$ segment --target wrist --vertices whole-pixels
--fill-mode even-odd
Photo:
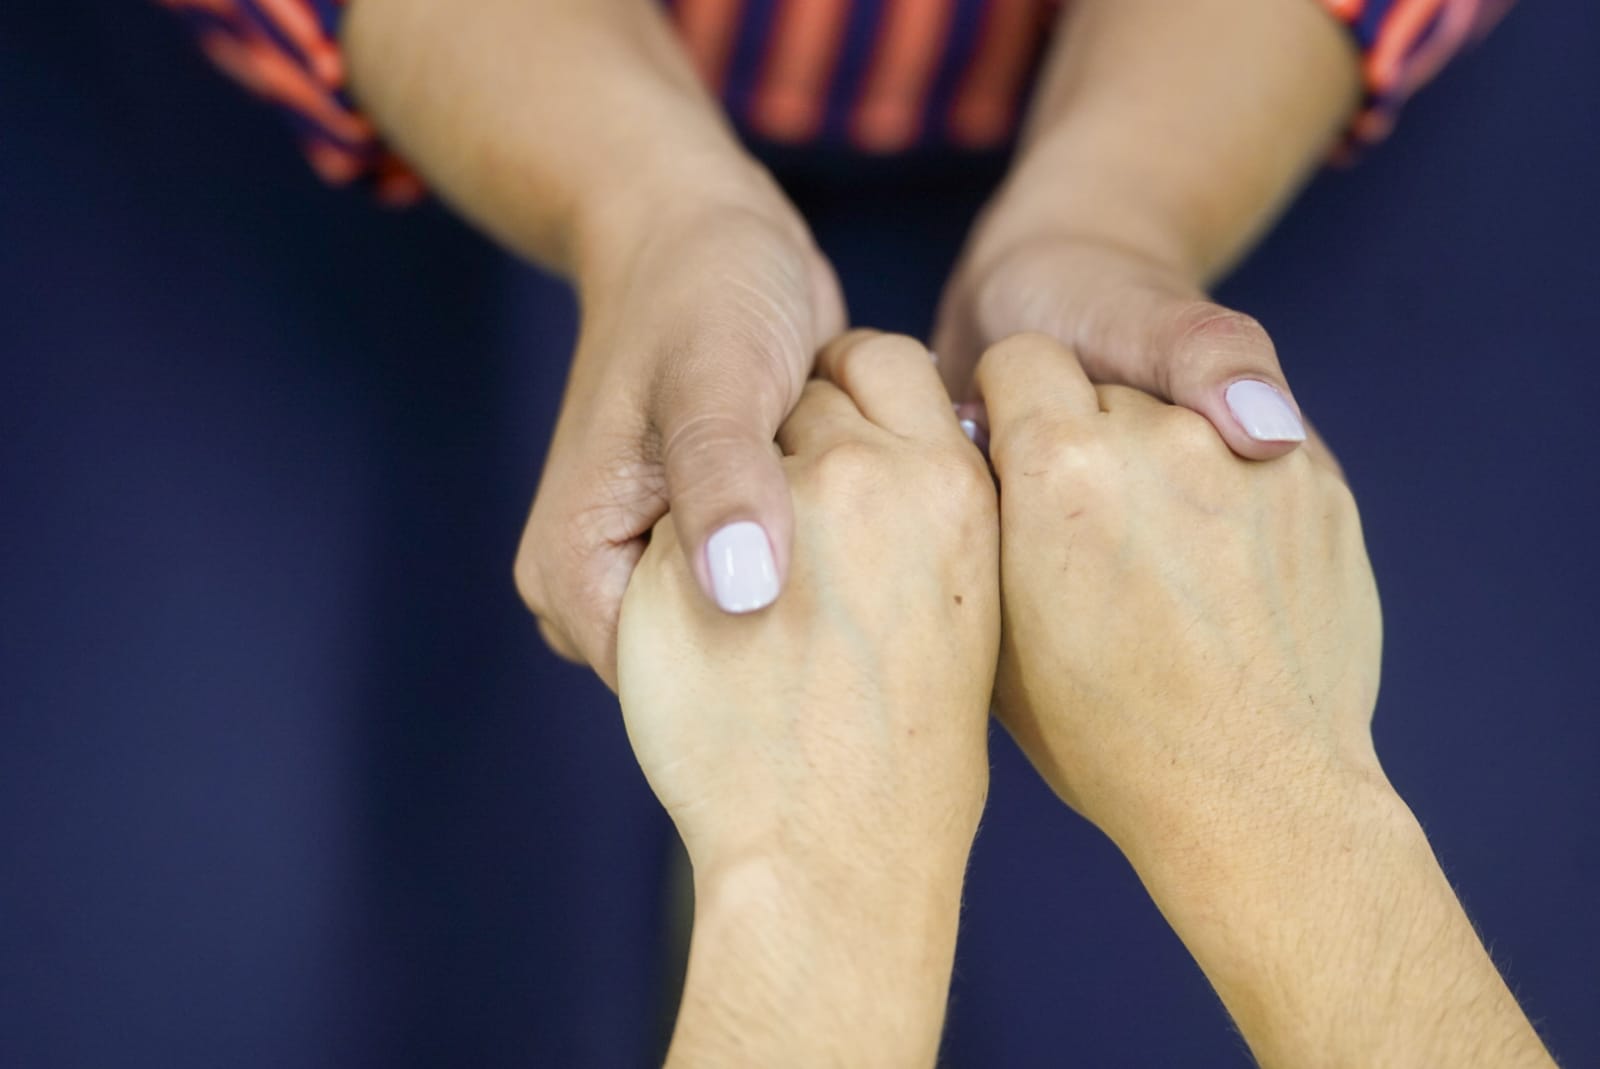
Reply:
[[[1273,818],[1248,835],[1221,832],[1178,864],[1143,859],[1135,864],[1159,907],[1209,979],[1261,1065],[1392,1065],[1551,1064],[1542,1045],[1485,952],[1415,818],[1374,767],[1370,774],[1341,777],[1338,788],[1275,792]]]
[[[886,953],[924,946],[947,930],[953,936],[969,842],[959,850],[935,843],[920,844],[898,852],[848,844],[839,839],[804,847],[792,844],[743,849],[724,846],[709,859],[693,855],[696,915],[727,922],[806,919],[805,932],[848,944],[864,933],[883,933]],[[704,843],[691,855],[707,854]]]
[[[1167,809],[1168,825],[1155,835],[1133,835],[1123,850],[1173,927],[1210,974],[1243,971],[1272,956],[1266,946],[1292,930],[1326,930],[1328,905],[1357,896],[1357,885],[1380,871],[1394,876],[1423,872],[1434,864],[1431,850],[1413,814],[1373,762],[1370,767],[1301,768],[1274,779],[1238,787],[1210,800]]]
[[[770,228],[775,237],[810,248],[810,230],[765,169],[733,146],[672,154],[672,158],[628,167],[627,172],[589,186],[573,204],[567,218],[568,272],[583,293],[601,289],[617,278],[652,244],[665,240],[691,239],[717,233],[718,224],[731,217]]]
[[[1220,896],[1251,880],[1297,875],[1303,861],[1336,842],[1388,840],[1415,826],[1415,819],[1371,756],[1331,756],[1317,748],[1313,754],[1286,747],[1272,753],[1262,752],[1163,784],[1159,776],[1149,777],[1139,797],[1123,804],[1139,817],[1108,830],[1152,891],[1180,899]]]
[[[765,857],[696,867],[694,929],[684,995],[668,1065],[707,1064],[734,1053],[741,1064],[792,1065],[836,1064],[931,1065],[936,1055],[954,949],[959,901],[959,877],[953,888],[902,885],[898,900],[885,895],[881,879],[844,875],[828,860]]]
[[[981,272],[1026,249],[1081,247],[1099,257],[1109,253],[1125,264],[1181,282],[1186,288],[1203,289],[1208,281],[1206,239],[1198,226],[1138,195],[1113,174],[1100,177],[1081,173],[1069,178],[1061,177],[1057,164],[1037,157],[1024,158],[986,209],[964,252],[965,267]]]

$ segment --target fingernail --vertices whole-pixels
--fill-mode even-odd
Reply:
[[[989,436],[982,417],[984,416],[982,404],[975,402],[963,402],[953,406],[959,425],[964,433],[979,449],[987,458],[989,451]]]
[[[928,351],[928,355],[931,363],[937,365],[939,361],[937,353],[930,349]]]
[[[1234,417],[1251,438],[1263,442],[1303,442],[1307,438],[1304,426],[1288,401],[1279,390],[1265,382],[1247,379],[1238,381],[1229,386],[1225,392],[1225,400]]]
[[[707,562],[716,602],[727,613],[749,613],[764,608],[775,600],[780,589],[770,543],[762,527],[755,522],[743,521],[725,526],[712,535],[706,546]]]
[[[986,458],[989,454],[989,437],[980,424],[972,419],[960,419],[959,425],[968,438],[973,442]]]

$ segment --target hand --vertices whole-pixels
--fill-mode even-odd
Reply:
[[[1305,438],[1304,426],[1269,336],[1256,320],[1210,302],[1184,272],[1153,257],[1094,240],[1046,236],[1033,238],[992,255],[977,249],[960,265],[943,298],[934,346],[953,392],[961,397],[978,354],[1005,337],[1031,332],[1046,333],[1071,347],[1092,381],[1127,385],[1197,412],[1209,420],[1237,455],[1260,460],[1284,454]]]
[[[732,612],[756,609],[776,596],[787,566],[791,522],[788,494],[769,444],[796,400],[817,346],[843,328],[844,312],[836,281],[793,208],[764,169],[743,149],[697,75],[660,5],[630,2],[574,3],[563,0],[482,0],[469,21],[432,0],[361,0],[341,27],[353,90],[391,144],[447,203],[507,248],[576,283],[585,315],[562,412],[516,564],[518,586],[557,652],[589,663],[614,687],[616,612],[644,536],[672,501],[676,526],[702,588]],[[715,534],[747,520],[763,532],[741,538]]]
[[[614,688],[616,623],[621,600],[646,535],[671,505],[674,535],[701,590],[727,613],[757,610],[775,599],[788,569],[793,520],[787,483],[772,444],[775,431],[797,401],[818,345],[841,330],[844,312],[834,276],[792,210],[738,204],[674,213],[666,208],[604,264],[582,275],[583,325],[569,385],[515,568],[518,586],[551,646],[566,657],[587,662]]]
[[[1472,928],[1415,819],[1384,778],[1370,740],[1382,640],[1378,603],[1353,500],[1320,442],[1264,465],[1234,458],[1198,416],[1121,386],[1093,387],[1071,354],[1046,338],[1024,335],[991,349],[976,372],[992,425],[992,458],[1000,483],[1004,636],[997,680],[998,715],[1060,796],[1117,841],[1164,915],[1207,975],[1262,1066],[1554,1066]]]
[[[722,614],[700,597],[684,561],[676,513],[659,523],[627,589],[620,636],[619,691],[634,751],[658,796],[676,822],[697,867],[785,841],[874,869],[903,854],[922,856],[933,842],[965,855],[986,787],[985,727],[998,635],[997,524],[992,483],[980,455],[963,434],[924,349],[909,339],[857,331],[833,343],[820,358],[821,379],[808,384],[801,404],[780,431],[781,468],[793,492],[797,529],[789,595],[762,614],[743,619]]]
[[[1379,605],[1352,497],[1319,442],[1269,464],[1251,465],[1233,456],[1199,416],[1123,386],[1094,387],[1070,351],[1035,334],[1006,341],[986,354],[976,376],[990,419],[993,464],[1001,487],[1004,637],[997,682],[998,714],[1058,794],[1117,841],[1131,857],[1178,857],[1222,819],[1243,838],[1279,796],[1337,789],[1350,778],[1381,778],[1368,729],[1378,687],[1381,635]]]
[[[1129,385],[1204,415],[1239,456],[1262,460],[1291,451],[1305,434],[1269,337],[1254,320],[1206,301],[1203,289],[1245,254],[1321,162],[1360,103],[1360,62],[1347,33],[1316,4],[1258,0],[1078,0],[1066,7],[1029,110],[1021,145],[1005,184],[984,212],[942,301],[934,342],[953,394],[964,398],[969,373],[986,347],[1014,334],[1039,331],[1074,349],[1092,381]]]
[[[855,332],[829,346],[819,358],[820,373],[778,435],[797,520],[789,587],[777,605],[749,618],[723,615],[701,597],[681,554],[678,523],[659,522],[626,590],[619,641],[619,693],[634,754],[684,839],[695,872],[696,916],[689,976],[672,1052],[692,1065],[732,1049],[739,1064],[933,1064],[953,953],[961,880],[987,787],[986,727],[998,637],[997,523],[992,479],[958,425],[925,349],[909,339]]]

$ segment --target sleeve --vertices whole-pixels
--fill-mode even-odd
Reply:
[[[416,203],[425,194],[420,180],[384,144],[374,127],[357,109],[347,91],[344,63],[336,38],[345,0],[156,0],[185,21],[203,52],[215,66],[256,96],[276,106],[287,119],[311,167],[333,186],[367,186],[382,203],[400,206]]]
[[[1484,36],[1507,12],[1516,0],[1320,0],[1324,7],[1349,28],[1361,52],[1365,103],[1351,126],[1340,155],[1347,158],[1388,136],[1405,101],[1439,72],[1460,50]]]

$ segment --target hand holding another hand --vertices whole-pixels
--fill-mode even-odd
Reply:
[[[646,536],[671,506],[671,525],[704,599],[728,612],[749,612],[773,601],[787,572],[793,523],[787,482],[770,442],[798,399],[817,348],[843,328],[843,306],[831,269],[814,247],[803,223],[773,190],[771,196],[681,210],[660,207],[648,227],[621,228],[630,239],[582,272],[583,323],[559,420],[517,559],[517,585],[551,647],[570,659],[587,662],[614,688],[617,613]]]
[[[962,875],[987,788],[987,720],[999,634],[998,534],[993,483],[980,454],[964,436],[925,349],[910,339],[856,332],[833,343],[819,357],[819,373],[777,436],[795,515],[794,553],[786,595],[757,616],[727,616],[701,595],[681,553],[678,525],[659,522],[626,590],[619,637],[619,694],[633,749],[653,789],[680,831],[695,871],[696,921],[684,1005],[669,1064],[693,1064],[725,1046],[717,1023],[752,1007],[782,1006],[782,1014],[757,1014],[763,1027],[739,1037],[739,1064],[932,1064],[953,954]]]

